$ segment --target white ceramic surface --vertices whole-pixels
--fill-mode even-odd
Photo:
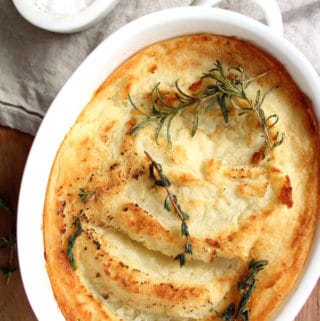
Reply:
[[[320,81],[318,76],[311,65],[302,54],[287,41],[277,35],[268,27],[254,20],[233,12],[220,9],[197,7],[185,7],[166,10],[148,15],[132,22],[119,30],[108,38],[93,51],[67,82],[55,99],[41,125],[33,145],[26,165],[21,188],[18,211],[18,249],[20,268],[26,292],[38,320],[43,321],[60,321],[64,320],[54,299],[45,266],[42,230],[42,213],[47,182],[54,157],[61,142],[81,111],[87,104],[95,90],[120,64],[139,50],[154,42],[180,35],[187,34],[205,32],[239,37],[252,42],[277,58],[284,65],[303,91],[313,101],[318,119],[320,119]],[[320,247],[320,234],[318,229],[308,261],[305,267],[304,272],[296,286],[277,312],[272,321],[292,321],[310,294],[319,277]]]
[[[86,8],[78,13],[73,15],[54,15],[46,13],[38,9],[32,0],[12,0],[19,13],[28,21],[32,24],[46,30],[61,33],[67,33],[76,32],[88,28],[98,22],[108,14],[120,0],[96,0]]]
[[[281,11],[278,3],[277,0],[251,0],[247,1],[247,0],[243,2],[248,2],[249,5],[251,1],[255,3],[261,8],[264,13],[267,23],[272,30],[276,33],[280,35],[283,35],[283,24]],[[213,5],[217,4],[223,0],[193,0],[191,4],[191,5],[198,6],[212,7]]]

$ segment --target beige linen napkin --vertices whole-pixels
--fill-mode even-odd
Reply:
[[[151,1],[135,0],[122,0],[113,11],[98,24],[88,30],[74,34],[56,34],[45,31],[31,25],[20,16],[10,0],[0,0],[0,124],[14,128],[27,133],[35,134],[42,119],[55,96],[72,73],[92,50],[106,37],[133,19],[151,12],[171,7],[189,5],[192,0],[155,0]],[[285,37],[295,44],[307,57],[320,73],[320,0],[279,0],[285,23]],[[234,9],[261,20],[261,12],[248,0],[223,1],[220,7]]]

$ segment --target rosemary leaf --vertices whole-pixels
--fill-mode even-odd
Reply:
[[[152,119],[148,119],[150,118],[146,119],[141,122],[132,128],[130,132],[130,135],[133,135],[137,132],[145,127],[154,120],[151,118]]]
[[[147,116],[149,114],[145,113],[136,106],[131,97],[129,93],[128,98],[129,99],[131,106],[132,104],[132,107],[136,109],[138,112],[143,114]]]
[[[76,270],[77,266],[74,257],[74,251],[73,253],[74,246],[76,239],[80,236],[83,231],[80,218],[78,218],[80,217],[76,218],[74,225],[75,225],[76,229],[75,233],[69,236],[67,251],[67,255],[69,259],[69,263],[71,267],[75,270]]]
[[[167,139],[170,149],[172,146],[172,141],[170,131],[173,118],[177,115],[173,114],[175,115],[172,115],[169,119],[167,123]]]
[[[166,119],[164,116],[163,118],[161,118],[158,126],[156,132],[155,136],[156,138],[156,142],[158,145],[158,141],[161,130],[165,123]]]
[[[226,94],[221,95],[223,96],[217,98],[217,101],[221,109],[221,110],[225,123],[228,123],[228,118],[229,112],[226,102],[226,96],[227,98]]]
[[[217,99],[212,99],[207,105],[205,108],[205,113],[207,113],[211,111],[215,106],[217,103]]]
[[[196,133],[198,128],[199,120],[199,109],[200,105],[198,103],[195,107],[194,113],[194,117],[192,130],[191,134],[192,138]]]

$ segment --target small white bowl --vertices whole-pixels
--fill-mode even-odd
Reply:
[[[13,0],[14,5],[20,14],[28,21],[32,24],[46,30],[61,33],[69,33],[81,31],[92,26],[106,16],[115,6],[120,0],[96,0],[91,4],[89,6],[75,14],[60,15],[47,13],[39,9],[33,1],[29,0]]]

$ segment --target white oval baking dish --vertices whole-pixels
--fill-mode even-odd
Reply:
[[[283,64],[304,93],[312,100],[317,118],[320,119],[320,81],[316,72],[304,56],[291,44],[281,37],[282,28],[281,17],[276,1],[268,0],[269,5],[263,6],[272,29],[254,20],[234,12],[219,9],[196,6],[175,8],[153,13],[133,21],[113,34],[100,44],[87,58],[67,82],[52,104],[43,121],[34,142],[26,165],[21,188],[18,211],[18,250],[21,273],[26,292],[32,307],[39,321],[60,321],[64,320],[55,301],[45,267],[42,228],[42,214],[47,182],[55,155],[65,135],[73,124],[81,111],[89,101],[96,89],[115,69],[136,52],[150,44],[180,35],[204,32],[238,37],[254,43],[272,55]],[[292,321],[299,311],[310,294],[320,275],[319,265],[320,259],[320,232],[318,227],[309,257],[302,274],[294,289],[274,316],[272,321]],[[211,4],[219,1],[205,1],[199,0],[198,4]],[[261,0],[255,1],[261,4]]]

